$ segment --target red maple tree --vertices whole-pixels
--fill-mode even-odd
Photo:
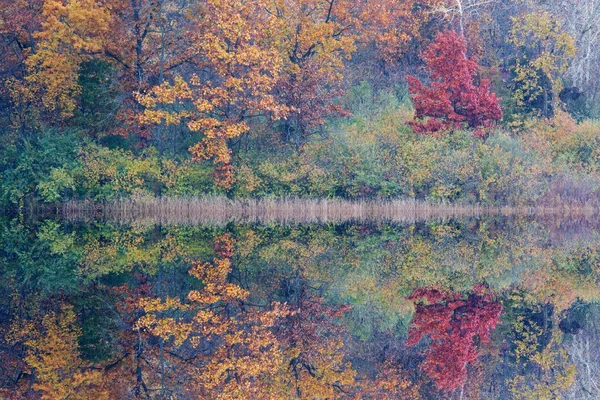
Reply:
[[[407,345],[415,345],[426,335],[432,340],[422,367],[428,376],[433,379],[440,390],[451,391],[462,385],[467,374],[467,364],[478,359],[477,342],[488,342],[491,332],[497,324],[502,311],[502,306],[494,300],[493,295],[482,286],[477,286],[470,295],[465,298],[461,293],[453,292],[446,292],[431,288],[425,288],[417,289],[409,299],[417,301],[415,314],[409,332]],[[428,305],[420,301],[427,298]]]
[[[424,51],[424,58],[430,73],[431,83],[429,87],[425,87],[421,81],[412,76],[407,77],[411,97],[416,111],[415,116],[416,121],[410,123],[416,132],[423,133],[433,133],[454,128],[460,128],[466,125],[475,129],[475,134],[481,137],[484,133],[483,128],[488,127],[495,121],[499,120],[502,116],[498,97],[490,91],[488,79],[481,79],[477,85],[478,78],[477,73],[479,66],[474,60],[467,57],[467,48],[464,38],[453,31],[438,33],[437,39]]]

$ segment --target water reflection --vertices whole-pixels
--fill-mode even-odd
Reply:
[[[489,342],[491,333],[499,322],[499,318],[502,312],[502,306],[484,286],[478,285],[468,294],[453,292],[446,292],[431,288],[418,288],[409,299],[416,301],[415,313],[409,331],[407,345],[413,345],[418,344],[425,335],[431,342],[426,353],[426,358],[422,364],[423,371],[432,379],[441,391],[452,392],[463,385],[467,374],[467,365],[475,362],[479,358],[478,344],[484,344]],[[424,298],[428,304],[422,304]]]
[[[5,398],[112,398],[367,399],[513,399],[598,398],[600,394],[600,243],[594,222],[495,218],[399,225],[381,224],[280,225],[234,224],[209,227],[193,226],[95,223],[83,224],[46,220],[25,223],[17,219],[3,219],[0,224],[2,277],[0,393]]]

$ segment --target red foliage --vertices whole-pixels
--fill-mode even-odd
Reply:
[[[416,112],[415,118],[420,121],[410,122],[415,131],[421,133],[432,133],[453,128],[459,128],[465,124],[476,129],[474,134],[483,135],[483,128],[490,126],[492,122],[500,119],[502,115],[498,97],[490,91],[488,80],[483,79],[476,85],[478,64],[466,55],[467,49],[464,38],[453,31],[448,31],[443,33],[439,33],[436,40],[426,49],[424,56],[432,82],[430,87],[424,87],[421,81],[412,76],[407,77],[411,96]]]
[[[423,367],[428,376],[433,379],[440,390],[451,391],[462,385],[467,373],[466,366],[478,358],[477,342],[487,342],[491,332],[497,324],[502,311],[502,306],[496,302],[491,294],[486,292],[482,286],[478,286],[465,300],[462,294],[454,292],[445,292],[431,288],[417,289],[409,299],[417,301],[426,298],[430,304],[416,303],[416,312],[409,331],[408,345],[416,345],[424,335],[428,335],[431,341]]]

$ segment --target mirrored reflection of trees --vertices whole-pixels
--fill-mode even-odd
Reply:
[[[592,399],[600,396],[600,307],[598,303],[588,305],[579,303],[574,305],[567,318],[561,322],[561,329],[566,331],[572,334],[565,345],[569,358],[573,363],[576,368],[577,374],[576,376],[577,384],[570,387],[567,391],[567,397],[586,399]]]
[[[416,289],[414,293],[410,298],[416,302],[416,310],[409,333],[408,340],[408,345],[415,345],[427,336],[431,342],[422,366],[423,369],[440,390],[452,391],[462,385],[467,374],[467,364],[475,362],[479,356],[477,348],[478,343],[487,343],[492,332],[498,323],[503,308],[494,298],[493,294],[487,292],[483,286],[476,286],[471,294],[465,294],[454,292],[446,292],[431,288]],[[423,300],[427,300],[427,304],[423,304]]]
[[[2,300],[0,304],[0,398],[135,398],[143,399],[184,398],[297,398],[412,399],[541,398],[594,398],[598,393],[598,312],[600,247],[595,230],[574,233],[557,225],[527,220],[501,220],[431,223],[408,226],[365,225],[180,227],[96,225],[72,226],[49,220],[26,224],[18,220],[2,220],[0,250]]]

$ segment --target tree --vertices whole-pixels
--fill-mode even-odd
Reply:
[[[135,101],[133,93],[146,90],[152,85],[162,84],[171,71],[188,62],[191,55],[187,32],[190,19],[185,16],[190,10],[189,2],[184,0],[56,0],[43,2],[39,0],[21,0],[12,3],[2,7],[0,21],[8,21],[0,28],[1,44],[8,50],[0,61],[13,77],[8,86],[15,106],[26,107],[45,118],[47,122],[62,122],[72,117],[75,111],[85,112],[80,107],[83,85],[107,86],[112,98],[105,99],[106,106],[100,119],[102,130],[97,134],[128,136],[134,134],[146,140],[154,134],[157,147],[162,151],[162,138],[157,129],[151,132],[139,123],[140,104]],[[87,68],[91,68],[92,81],[82,82],[82,74]],[[30,124],[33,118],[24,111],[21,119]],[[102,83],[95,82],[103,75]]]
[[[354,23],[347,17],[341,19],[340,15],[349,11],[346,3],[333,0],[293,0],[271,2],[268,11],[279,24],[279,30],[276,34],[282,57],[283,64],[282,73],[276,87],[277,95],[281,102],[289,107],[290,115],[283,123],[283,139],[294,142],[298,147],[311,130],[324,122],[324,117],[342,111],[340,107],[333,104],[332,100],[341,94],[340,84],[342,80],[343,59],[350,56],[355,50]]]
[[[562,29],[561,24],[556,17],[547,12],[540,12],[523,15],[512,19],[513,25],[510,31],[509,41],[518,48],[520,54],[516,61],[513,81],[515,85],[514,95],[518,106],[538,107],[543,117],[552,117],[558,108],[560,101],[559,95],[562,89],[562,82],[561,78],[568,68],[570,58],[574,57],[576,49],[574,37]]]
[[[271,3],[267,9],[269,14],[280,22],[280,29],[275,33],[283,61],[283,68],[276,89],[278,99],[289,108],[289,115],[283,122],[282,133],[283,139],[294,143],[298,147],[330,116],[350,114],[335,101],[344,94],[344,83],[346,63],[359,47],[374,47],[379,58],[387,62],[394,62],[405,49],[408,42],[419,34],[419,29],[428,19],[429,3],[436,3],[440,0],[428,1],[412,0],[408,1],[326,0],[278,0]]]
[[[579,1],[555,0],[554,9],[556,13],[567,12],[564,24],[564,29],[569,32],[576,41],[577,53],[571,61],[566,74],[571,84],[584,93],[588,108],[593,107],[600,91],[600,80],[596,77],[600,76],[600,0],[583,0]]]
[[[31,115],[29,115],[28,104],[32,99],[26,92],[22,85],[17,84],[22,80],[26,73],[25,60],[34,51],[36,42],[33,34],[41,28],[43,0],[0,0],[0,101],[7,106],[3,111],[3,118],[10,119],[14,127],[22,128],[26,121],[31,121]]]
[[[1,79],[22,77],[23,73],[24,61],[29,54],[34,50],[35,44],[34,33],[40,29],[42,13],[43,0],[0,0],[0,48],[2,51],[0,54],[0,63],[2,74]]]
[[[110,30],[104,46],[104,58],[109,61],[118,74],[119,103],[115,113],[116,126],[108,133],[123,136],[135,134],[144,139],[152,138],[160,153],[162,153],[166,139],[175,139],[167,137],[165,127],[161,125],[152,127],[139,124],[139,114],[143,112],[143,108],[135,98],[136,93],[147,91],[153,86],[162,84],[169,78],[183,65],[190,61],[192,50],[189,33],[192,25],[188,14],[192,16],[192,9],[189,1],[183,0],[107,0],[111,7],[111,18]]]
[[[95,0],[83,0],[79,1],[67,0],[49,0],[44,3],[42,17],[41,30],[33,34],[38,43],[35,50],[31,53],[25,62],[27,69],[27,75],[25,79],[26,90],[31,92],[27,98],[40,98],[42,109],[59,120],[71,117],[76,107],[76,97],[80,90],[78,79],[78,74],[81,63],[88,57],[102,50],[104,36],[107,32],[110,15],[105,7],[100,6]]]
[[[101,372],[93,369],[82,360],[79,353],[77,340],[81,333],[81,329],[76,325],[75,316],[72,307],[64,306],[59,313],[51,312],[44,316],[39,330],[32,332],[32,338],[26,342],[27,350],[25,361],[33,370],[35,378],[33,388],[41,394],[41,398],[50,400],[71,398],[88,399],[101,397],[106,394],[101,384]]]
[[[405,56],[412,56],[415,50],[429,42],[430,29],[436,29],[431,26],[439,14],[439,10],[446,4],[447,0],[407,0],[401,1],[384,0],[376,2],[365,1],[359,17],[361,21],[361,34],[357,41],[365,48],[369,49],[373,43],[376,50],[375,55],[377,60],[382,61],[384,64],[394,66]]]
[[[424,87],[421,81],[412,76],[408,76],[409,89],[415,109],[415,117],[417,121],[410,122],[415,131],[422,133],[433,133],[444,130],[461,128],[465,124],[469,127],[475,129],[475,135],[484,135],[484,129],[501,118],[502,114],[498,99],[494,93],[490,92],[488,79],[481,79],[477,85],[477,74],[478,66],[475,61],[467,57],[467,50],[464,38],[452,31],[447,31],[438,35],[435,41],[425,50],[424,57],[432,82],[430,87]]]
[[[445,0],[438,3],[434,10],[437,13],[443,14],[445,18],[450,19],[457,17],[461,35],[465,36],[465,30],[466,20],[476,14],[483,8],[499,1],[500,0]]]
[[[417,301],[415,314],[409,332],[408,345],[415,345],[421,340],[423,336],[428,335],[431,341],[427,356],[423,364],[423,369],[436,384],[440,390],[451,391],[462,385],[467,373],[466,365],[478,359],[477,342],[488,342],[491,333],[499,321],[502,310],[502,306],[494,300],[493,295],[487,292],[483,287],[479,286],[465,298],[461,293],[440,291],[432,288],[416,289],[410,299]],[[421,299],[427,299],[429,304],[421,303]]]
[[[138,100],[145,109],[141,117],[141,123],[150,125],[155,124],[177,125],[185,121],[190,131],[201,133],[202,140],[189,148],[195,160],[212,159],[217,166],[217,183],[229,188],[233,182],[231,167],[232,153],[228,142],[250,131],[248,120],[261,116],[277,119],[285,116],[287,110],[278,103],[272,93],[282,67],[281,59],[271,34],[279,29],[278,22],[263,12],[264,6],[260,1],[245,2],[238,0],[217,1],[209,0],[198,5],[198,9],[194,10],[191,31],[191,61],[197,68],[198,73],[191,74],[187,79],[177,75],[172,81],[155,86],[147,92],[139,95]]]

